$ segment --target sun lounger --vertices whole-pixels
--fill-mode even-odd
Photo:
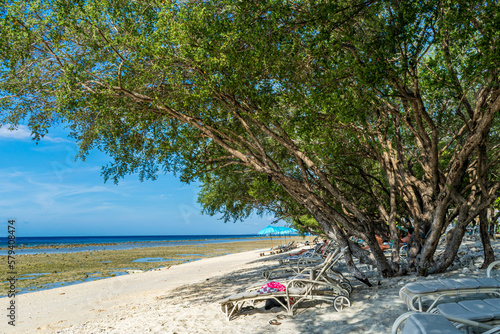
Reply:
[[[240,313],[244,306],[249,303],[253,304],[258,301],[264,301],[268,299],[273,299],[279,303],[286,311],[289,315],[293,315],[295,310],[299,304],[305,301],[316,300],[328,302],[332,302],[335,309],[340,311],[350,306],[350,302],[347,296],[335,294],[330,290],[328,285],[322,282],[308,280],[306,279],[297,279],[286,282],[286,291],[259,294],[256,290],[248,291],[230,296],[220,302],[221,311],[225,314],[227,320],[229,321]],[[286,302],[282,302],[281,297]]]
[[[460,334],[464,333],[453,324],[457,324],[461,327],[476,327],[481,328],[484,334],[500,333],[500,327],[495,327],[455,316],[446,316],[430,313],[412,312],[408,312],[397,318],[392,327],[392,334],[402,333],[403,334]]]
[[[487,267],[487,277],[499,277],[500,275],[500,271],[498,270],[500,267],[500,261],[498,260],[493,262]]]
[[[260,253],[260,256],[271,255],[279,254],[285,252],[286,252],[294,248],[294,241],[292,241],[287,244],[288,245],[277,246],[272,249],[271,250]]]
[[[308,277],[320,280],[333,285],[337,285],[341,288],[346,290],[350,294],[352,291],[352,286],[349,281],[344,277],[342,273],[334,269],[335,264],[337,264],[342,257],[347,249],[347,247],[337,249],[332,253],[328,255],[323,264],[314,266],[309,266],[301,267],[299,263],[300,272],[299,270],[293,278],[301,278]]]
[[[466,300],[458,302],[438,304],[432,313],[434,313],[449,317],[457,317],[473,321],[494,325],[500,324],[500,298],[490,298],[492,299],[478,300]]]
[[[286,252],[291,250],[295,248],[296,248],[295,241],[293,241],[289,242],[286,246],[285,244],[282,249],[283,249],[283,252]]]
[[[417,311],[423,311],[424,307],[423,304],[424,300],[428,299],[432,301],[431,305],[427,308],[427,312],[432,311],[436,305],[443,297],[450,296],[460,296],[476,294],[486,294],[490,296],[500,297],[500,280],[490,277],[485,277],[481,278],[467,278],[430,280],[406,284],[398,293],[410,310]]]
[[[335,241],[330,241],[326,246],[326,248],[324,244],[319,244],[315,247],[308,250],[304,253],[299,255],[294,256],[290,256],[280,259],[280,265],[289,264],[302,263],[307,264],[319,262],[323,261],[326,256],[334,249]]]
[[[352,292],[352,287],[350,283],[340,272],[332,268],[342,257],[346,248],[341,249],[337,247],[333,252],[329,254],[323,262],[315,265],[298,263],[294,265],[286,265],[280,266],[266,270],[261,274],[268,280],[281,277],[281,278],[286,277],[310,277],[312,273],[321,279],[332,284],[337,284],[350,293]]]
[[[291,262],[295,262],[301,259],[314,256],[319,256],[318,253],[322,246],[323,245],[319,244],[314,247],[309,249],[303,249],[293,254],[295,254],[299,253],[299,255],[289,255],[279,260],[280,264],[290,263]]]
[[[293,315],[294,311],[300,303],[310,300],[318,300],[333,303],[334,308],[338,311],[350,306],[350,302],[348,298],[348,291],[324,279],[323,275],[327,268],[327,266],[318,272],[316,277],[316,272],[312,273],[308,278],[304,277],[297,277],[282,283],[286,289],[285,291],[275,292],[270,292],[259,294],[255,288],[251,288],[244,292],[230,296],[220,302],[221,311],[225,314],[227,320],[229,321],[241,311],[246,304],[269,299],[273,299],[279,303],[286,310],[289,315]],[[282,297],[285,302],[280,300]]]
[[[295,279],[304,279],[308,278],[312,280],[317,280],[332,285],[332,289],[341,294],[349,295],[352,291],[352,286],[348,280],[339,272],[333,269],[333,267],[340,259],[343,255],[347,247],[338,250],[328,255],[324,262],[316,266],[302,267],[297,268],[293,267],[291,271],[293,270],[293,276],[289,276],[289,278],[285,280],[279,280],[279,282]],[[261,282],[248,288],[249,291],[257,289],[268,282]],[[264,277],[269,280],[272,273],[276,273],[276,271],[269,272],[265,271],[268,275],[264,274]]]
[[[263,276],[267,279],[271,279],[273,277],[282,277],[297,274],[305,267],[310,267],[312,263],[308,262],[298,261],[293,261],[282,263],[282,260],[278,266],[268,269],[263,272]],[[324,263],[328,257],[328,254],[325,258],[321,258],[321,260],[317,262],[313,262],[315,265]],[[336,249],[331,253],[334,256],[338,255],[341,249]],[[306,258],[300,259],[302,260]]]

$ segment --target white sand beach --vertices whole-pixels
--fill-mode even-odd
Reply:
[[[269,321],[286,312],[281,307],[265,311],[263,303],[257,304],[255,309],[242,314],[228,323],[219,308],[219,301],[231,294],[243,291],[248,286],[263,279],[261,274],[264,269],[276,263],[279,256],[269,257],[259,257],[260,250],[205,259],[158,270],[111,278],[54,289],[18,295],[16,299],[17,313],[16,327],[8,326],[4,332],[6,321],[2,322],[2,332],[11,333],[220,333],[389,333],[394,320],[408,310],[399,297],[398,292],[403,285],[411,281],[431,279],[438,277],[471,277],[486,276],[485,270],[477,269],[481,262],[479,242],[466,242],[460,251],[468,256],[460,257],[465,266],[456,266],[453,271],[427,278],[411,276],[383,279],[366,266],[361,266],[376,286],[370,289],[354,279],[350,279],[354,287],[351,297],[352,307],[337,313],[331,304],[323,303],[304,304],[295,314],[280,320],[281,325],[270,325]],[[0,301],[3,310],[9,299],[3,297]],[[500,243],[494,242],[494,250],[498,254]]]

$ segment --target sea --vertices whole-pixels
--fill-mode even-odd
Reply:
[[[26,254],[62,253],[107,250],[116,250],[147,247],[214,244],[220,244],[232,242],[241,242],[248,241],[265,240],[270,238],[260,235],[148,235],[141,236],[70,236],[36,237],[16,237],[15,242],[15,256]],[[67,282],[63,282],[49,283],[39,287],[34,288],[30,287],[16,290],[18,295],[35,291],[49,289],[86,282],[105,278],[90,276],[86,279]],[[8,238],[4,237],[0,239],[0,256],[4,256],[8,255]],[[48,274],[46,273],[34,273],[23,275],[15,279],[20,280],[34,279],[38,276]],[[113,272],[113,276],[125,275],[129,273],[125,270]],[[145,258],[146,262],[156,262],[160,260]],[[133,262],[142,262],[143,258]],[[7,296],[0,294],[0,298]]]
[[[266,238],[261,235],[158,235],[145,235],[143,236],[64,236],[42,237],[16,237],[15,241],[16,255],[48,253],[59,253],[104,250],[117,250],[134,248],[166,246],[195,245],[262,240]],[[7,255],[8,237],[0,238],[0,255]]]

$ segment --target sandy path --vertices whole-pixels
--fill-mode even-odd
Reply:
[[[23,294],[16,296],[16,327],[8,326],[4,319],[1,324],[2,332],[11,333],[38,333],[49,332],[72,325],[106,317],[110,313],[131,304],[147,304],[156,297],[177,286],[201,282],[217,275],[222,275],[237,270],[243,265],[258,258],[259,250],[206,259],[174,266],[164,269],[116,277],[54,289]],[[6,308],[10,299],[6,298],[0,298],[0,309]]]

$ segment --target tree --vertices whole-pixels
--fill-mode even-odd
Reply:
[[[327,76],[320,70],[311,82],[316,86],[331,88],[327,93],[321,91],[314,99],[317,103],[326,102],[337,113],[324,124],[349,129],[358,133],[358,142],[365,151],[365,157],[373,157],[380,163],[389,184],[391,203],[400,195],[410,213],[417,233],[410,253],[421,274],[441,272],[453,262],[467,225],[498,196],[498,180],[489,172],[497,160],[497,137],[489,134],[498,117],[499,100],[498,67],[492,59],[498,59],[498,35],[494,27],[499,8],[497,3],[459,1],[452,4],[438,1],[407,2],[403,5],[391,2],[380,4],[376,11],[365,12],[362,24],[338,27],[332,32],[326,18],[321,35],[328,35],[328,43],[316,49],[315,59],[329,59],[331,64],[349,64],[331,71],[332,77]],[[435,261],[434,254],[443,229],[453,218],[457,218],[457,226],[443,256]],[[396,232],[394,222],[397,206],[392,204],[386,215],[393,237]],[[333,89],[342,99],[332,99]]]
[[[397,255],[390,264],[378,247],[375,234],[389,229],[395,241],[397,237],[396,218],[410,215],[417,232],[412,248],[415,265],[421,274],[443,271],[452,263],[467,224],[496,198],[500,182],[489,172],[498,160],[497,138],[490,132],[500,107],[498,79],[498,4],[480,1],[439,2],[348,1],[292,2],[272,1],[140,2],[92,0],[86,1],[61,0],[50,2],[6,2],[1,15],[1,93],[2,123],[17,124],[27,118],[35,137],[41,139],[53,122],[68,121],[79,144],[82,158],[95,146],[105,151],[114,159],[105,169],[104,178],[117,180],[127,174],[138,172],[141,178],[154,177],[160,171],[177,171],[185,180],[222,173],[237,172],[257,186],[270,180],[279,189],[279,200],[295,203],[314,217],[324,232],[344,246],[349,245],[346,261],[355,278],[367,279],[355,266],[351,255],[371,258],[385,277],[397,272]],[[433,260],[441,232],[452,217],[457,217],[457,227],[443,257]],[[370,255],[348,239],[352,235],[363,238],[371,248]]]

